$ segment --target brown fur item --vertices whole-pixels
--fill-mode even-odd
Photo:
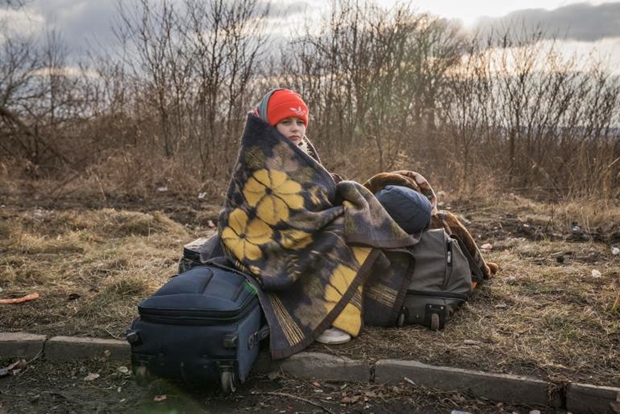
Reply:
[[[426,179],[421,174],[411,171],[402,170],[398,171],[390,172],[376,174],[364,183],[364,186],[374,193],[386,186],[391,185],[405,186],[421,193],[431,200],[431,220],[429,228],[444,228],[448,234],[456,236],[464,245],[471,256],[482,271],[484,278],[488,279],[491,275],[496,274],[499,269],[499,265],[491,262],[486,262],[477,246],[473,237],[470,233],[454,214],[448,211],[437,209],[437,198],[435,193]]]

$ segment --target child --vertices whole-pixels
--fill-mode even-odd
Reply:
[[[265,95],[255,109],[254,113],[271,125],[286,138],[320,163],[320,160],[317,152],[306,136],[306,131],[308,124],[308,118],[309,112],[307,106],[299,94],[287,89],[274,89]],[[345,343],[351,340],[351,335],[337,328],[331,327],[323,332],[315,341],[326,344],[338,344]],[[341,180],[339,176],[331,174],[337,182]]]
[[[320,163],[320,159],[316,150],[309,140],[306,135],[306,131],[309,119],[309,111],[305,103],[299,94],[287,89],[275,89],[268,92],[262,99],[253,112],[262,119],[274,127],[283,135],[305,152]]]
[[[343,181],[323,167],[315,149],[306,136],[309,111],[300,95],[288,89],[276,89],[267,93],[255,109],[248,115],[237,160],[218,222],[218,234],[225,254],[236,268],[255,277],[247,281],[255,286],[270,330],[270,351],[274,359],[285,358],[305,348],[313,341],[332,344],[346,342],[359,334],[363,326],[362,313],[375,325],[389,326],[394,324],[400,311],[399,298],[404,297],[408,283],[404,260],[390,263],[391,272],[376,271],[387,264],[381,249],[400,249],[415,245],[419,238],[400,227],[375,196],[386,185],[404,185],[420,192],[432,202],[435,198],[430,186],[418,173],[401,171],[370,179],[365,185],[352,181]],[[420,226],[426,226],[427,220],[419,220]]]

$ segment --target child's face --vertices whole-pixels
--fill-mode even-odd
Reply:
[[[290,117],[281,121],[276,125],[276,129],[283,135],[295,144],[298,145],[302,142],[302,139],[305,135],[306,130],[306,126],[302,120],[298,118],[294,117]]]

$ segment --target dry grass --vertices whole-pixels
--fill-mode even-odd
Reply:
[[[611,207],[605,210],[587,204],[571,203],[553,205],[538,203],[515,196],[506,196],[502,198],[464,202],[447,197],[445,206],[462,213],[472,233],[480,243],[490,242],[495,248],[485,255],[502,266],[499,274],[481,287],[473,298],[441,332],[432,332],[421,327],[391,328],[366,328],[361,336],[348,344],[329,347],[315,343],[311,349],[372,361],[383,358],[414,359],[433,364],[505,373],[532,375],[557,382],[574,381],[620,387],[620,255],[611,254],[611,247],[620,247],[620,209]],[[51,335],[68,335],[121,338],[137,312],[136,305],[174,275],[183,244],[207,233],[204,210],[193,212],[194,221],[179,223],[190,213],[176,209],[169,215],[138,203],[141,212],[133,210],[67,208],[34,208],[11,204],[0,209],[0,297],[13,297],[36,291],[42,296],[39,300],[19,305],[1,305],[0,325],[4,331],[23,331]],[[573,221],[581,225],[581,233],[572,233]],[[211,218],[217,208],[208,209]]]
[[[494,248],[485,254],[487,259],[501,264],[499,275],[484,284],[442,332],[432,332],[422,328],[392,329],[370,328],[359,340],[338,348],[332,346],[331,351],[348,356],[363,355],[366,359],[395,358],[414,359],[429,363],[495,372],[538,376],[555,382],[576,381],[613,386],[620,386],[620,255],[611,254],[611,247],[620,247],[620,210],[612,207],[606,211],[576,203],[548,205],[512,196],[497,200],[483,200],[459,206],[470,229],[480,244],[490,242]],[[582,233],[572,233],[573,222],[578,222]],[[320,345],[313,345],[319,349],[326,349]]]
[[[3,297],[18,296],[35,290],[42,296],[39,300],[23,306],[14,306],[1,313],[0,324],[6,328],[49,334],[122,337],[128,323],[135,314],[135,304],[165,282],[168,277],[175,274],[180,246],[192,238],[185,227],[157,211],[152,214],[104,209],[96,211],[82,210],[59,211],[36,209],[21,211],[4,207],[2,211],[3,220],[2,233],[8,236],[2,240],[1,284]]]

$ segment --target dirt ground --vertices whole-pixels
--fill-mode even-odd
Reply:
[[[560,385],[569,381],[620,387],[620,255],[613,254],[613,247],[620,247],[620,210],[581,205],[538,203],[509,194],[501,200],[445,203],[442,207],[458,212],[479,245],[488,244],[492,247],[484,251],[485,259],[500,263],[500,273],[484,283],[442,331],[434,332],[422,327],[389,328],[365,327],[361,335],[347,344],[336,346],[313,344],[309,349],[373,362],[385,358],[411,359],[435,365],[537,377]],[[174,275],[183,244],[214,231],[209,222],[216,222],[218,206],[196,199],[187,200],[174,197],[151,199],[99,197],[55,200],[43,197],[13,197],[0,194],[0,297],[18,297],[36,290],[41,296],[39,300],[4,307],[0,313],[0,329],[51,335],[69,335],[120,339],[137,314],[136,305]],[[477,412],[528,412],[533,407],[512,407],[463,395],[416,388],[407,383],[393,386],[316,383],[279,378],[253,377],[232,396],[224,397],[216,391],[198,392],[163,383],[141,388],[119,367],[94,361],[67,366],[36,360],[17,376],[0,377],[0,413],[140,412],[159,413],[204,412],[413,412],[448,413],[454,410]],[[98,379],[84,381],[89,373],[99,373]]]
[[[14,376],[0,378],[0,414],[63,413],[89,414],[120,413],[166,414],[199,413],[339,413],[375,413],[444,414],[456,411],[476,413],[527,413],[535,409],[543,413],[559,412],[543,407],[534,407],[511,405],[475,398],[463,394],[416,387],[407,383],[388,385],[302,381],[279,377],[253,376],[233,394],[224,397],[217,388],[191,389],[181,384],[160,381],[145,385],[138,385],[125,366],[93,361],[86,363],[61,364],[35,361],[24,371]]]

